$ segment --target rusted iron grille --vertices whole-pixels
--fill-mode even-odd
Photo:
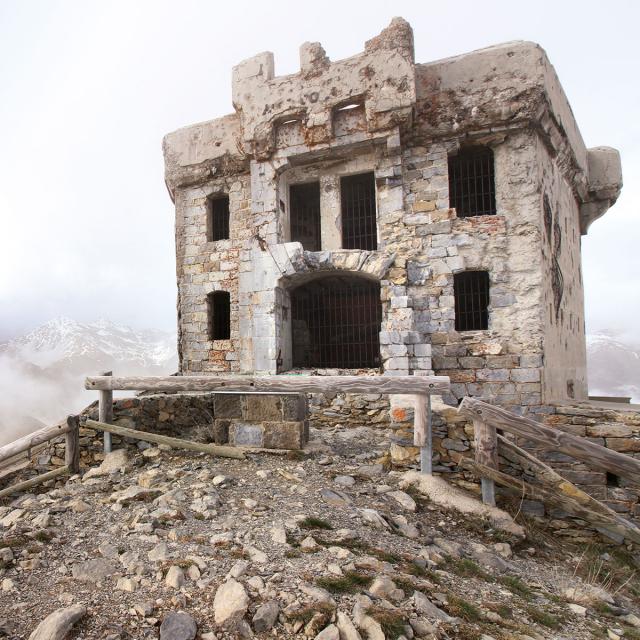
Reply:
[[[209,336],[211,340],[225,340],[230,338],[230,292],[218,291],[208,295]]]
[[[291,240],[300,242],[305,250],[312,251],[321,251],[320,193],[320,187],[319,182],[305,184],[291,185],[290,190],[290,210]]]
[[[448,164],[450,203],[450,207],[455,208],[458,217],[467,217],[483,215],[492,215],[496,213],[495,194],[494,162],[492,149],[482,147],[473,147],[471,148],[463,149],[455,156],[450,156]]]
[[[481,330],[488,329],[489,280],[489,274],[484,271],[469,271],[454,274],[455,318],[455,330],[460,331]]]
[[[380,284],[352,278],[331,278],[301,286],[292,291],[293,366],[305,368],[374,368],[380,366],[379,336],[381,320]]]
[[[375,181],[373,172],[351,176],[341,177],[342,245],[344,249],[350,249],[373,250],[377,249],[376,212],[376,204]]]
[[[225,196],[209,199],[209,222],[208,226],[209,232],[209,241],[215,241],[229,239],[229,198]]]

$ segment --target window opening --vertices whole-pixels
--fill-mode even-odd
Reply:
[[[488,329],[489,281],[488,271],[466,271],[454,275],[455,321],[455,329],[459,331],[482,330]]]
[[[290,216],[291,240],[300,242],[305,250],[312,251],[321,251],[320,189],[319,182],[290,185]]]
[[[207,226],[208,234],[208,241],[215,241],[229,239],[229,219],[230,215],[229,208],[229,199],[227,195],[220,197],[210,197],[208,200],[208,222]]]
[[[223,291],[217,291],[208,295],[209,336],[210,340],[226,340],[230,338],[230,293]]]
[[[291,303],[293,358],[293,366],[304,368],[375,368],[380,366],[380,354],[379,337],[382,315],[379,284],[356,278],[330,277],[301,286],[291,291]]]
[[[373,172],[369,173],[342,177],[341,182],[342,237],[342,245],[344,249],[350,249],[373,250],[377,249],[376,206],[375,180]]]
[[[492,215],[496,214],[494,162],[493,151],[486,147],[471,147],[461,150],[457,155],[449,157],[448,163],[450,207],[455,208],[458,217],[469,217],[483,215]]]

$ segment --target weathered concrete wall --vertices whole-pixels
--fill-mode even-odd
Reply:
[[[581,260],[581,242],[579,209],[570,187],[544,145],[537,143],[540,193],[537,204],[542,211],[540,236],[543,260],[543,292],[544,348],[543,397],[546,402],[569,400],[586,400],[588,394],[586,374],[586,349],[583,288]]]

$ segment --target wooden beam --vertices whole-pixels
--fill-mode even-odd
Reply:
[[[63,475],[69,473],[69,469],[65,466],[34,477],[26,481],[21,482],[6,488],[0,491],[0,498],[6,497],[15,493],[20,492],[48,481]]]
[[[263,376],[212,376],[125,377],[98,376],[85,378],[85,388],[91,390],[143,390],[160,392],[207,391],[284,393],[318,393],[333,392],[399,394],[439,394],[450,389],[449,377],[443,376],[309,376],[285,375]]]
[[[596,444],[586,439],[548,427],[531,419],[518,416],[504,409],[489,404],[476,399],[467,397],[463,400],[458,409],[461,415],[474,420],[480,420],[491,424],[495,427],[536,443],[548,450],[564,453],[584,462],[595,468],[610,472],[636,482],[640,472],[640,461],[631,457]]]
[[[414,445],[420,448],[421,472],[431,476],[432,473],[432,461],[433,457],[429,399],[428,395],[420,394],[414,396]]]
[[[516,490],[519,494],[528,496],[532,499],[557,506],[573,516],[583,519],[602,530],[624,537],[636,543],[640,542],[640,529],[611,510],[603,504],[596,501],[597,505],[585,506],[579,502],[571,492],[560,493],[547,486],[538,486],[532,485],[520,479],[463,457],[458,464],[462,467],[472,471],[480,477],[489,477],[499,484]],[[575,489],[576,495],[580,493],[579,489],[566,480],[563,481]]]
[[[65,435],[65,463],[68,468],[70,473],[74,474],[79,472],[80,468],[80,454],[79,431],[79,417],[71,414],[67,419],[68,431]]]
[[[68,426],[65,422],[58,425],[44,428],[27,435],[13,442],[0,447],[0,462],[8,459],[18,454],[29,450],[38,445],[60,436],[66,434],[68,430]]]
[[[115,425],[111,425],[95,421],[87,418],[83,423],[85,427],[102,431],[147,442],[167,445],[177,449],[184,449],[207,453],[221,457],[240,459],[244,459],[246,457],[242,448],[199,443],[142,431],[130,429]]]
[[[498,446],[496,428],[481,420],[474,420],[475,459],[477,463],[495,469],[499,469],[498,458]],[[495,486],[494,482],[491,478],[481,477],[482,498],[483,502],[491,506],[496,506],[495,495]]]

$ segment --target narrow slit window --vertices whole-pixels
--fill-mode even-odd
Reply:
[[[375,176],[371,173],[348,176],[341,178],[342,245],[344,249],[377,250],[376,205]]]
[[[455,330],[461,331],[484,330],[488,329],[489,281],[488,271],[466,271],[454,275],[455,321]]]
[[[467,217],[496,214],[495,183],[494,162],[493,151],[487,147],[470,147],[462,150],[456,155],[449,157],[448,163],[450,208],[455,208],[458,217]]]
[[[230,215],[229,204],[229,200],[228,196],[217,196],[208,198],[207,209],[208,216],[207,225],[207,229],[208,241],[215,241],[229,239],[229,221]]]
[[[291,240],[300,242],[305,250],[312,251],[321,251],[320,193],[320,187],[319,182],[290,185],[290,212]]]
[[[208,295],[209,336],[210,340],[226,340],[230,338],[230,292],[218,291]]]

